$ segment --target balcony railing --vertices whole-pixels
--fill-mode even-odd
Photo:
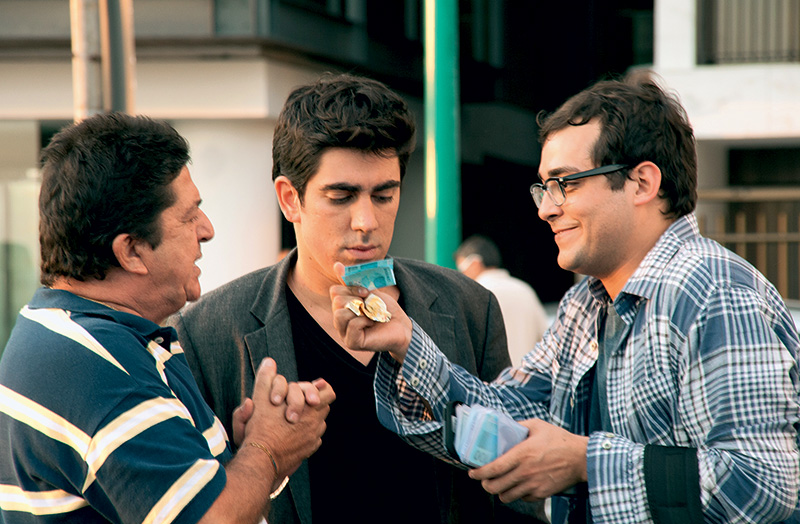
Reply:
[[[773,62],[783,63],[800,61],[800,0],[698,0],[698,64],[717,64]]]
[[[749,261],[771,281],[786,300],[793,301],[800,300],[800,187],[732,187],[726,188],[700,190],[697,215],[701,233],[719,242]]]

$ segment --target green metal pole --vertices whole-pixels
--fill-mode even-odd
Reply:
[[[458,0],[426,0],[425,5],[425,148],[426,156],[425,179],[426,220],[425,233],[425,257],[428,262],[447,267],[454,267],[453,254],[461,240],[460,135],[460,115],[458,53]]]

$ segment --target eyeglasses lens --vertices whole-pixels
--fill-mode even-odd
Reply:
[[[544,197],[546,191],[555,205],[559,206],[563,204],[565,200],[565,196],[562,188],[556,179],[548,179],[545,183],[532,185],[530,189],[533,199],[537,207],[541,207]]]

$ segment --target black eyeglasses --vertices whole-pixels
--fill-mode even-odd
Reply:
[[[585,171],[559,177],[552,177],[541,183],[535,183],[530,186],[530,191],[537,208],[541,206],[545,193],[549,194],[550,198],[556,206],[562,206],[566,199],[565,189],[565,182],[593,176],[615,172],[629,167],[624,164],[612,164]]]

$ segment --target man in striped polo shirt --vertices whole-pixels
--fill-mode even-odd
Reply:
[[[265,358],[258,370],[254,392],[235,416],[234,441],[241,446],[234,457],[225,430],[201,397],[172,328],[159,325],[169,315],[200,296],[199,273],[200,244],[213,238],[213,226],[200,207],[201,198],[188,172],[188,144],[170,125],[143,117],[111,114],[95,116],[59,132],[43,152],[40,225],[42,287],[22,310],[0,361],[0,521],[10,524],[18,522],[258,522],[269,508],[269,494],[319,447],[333,391],[324,381],[288,384],[276,371],[275,362]]]

